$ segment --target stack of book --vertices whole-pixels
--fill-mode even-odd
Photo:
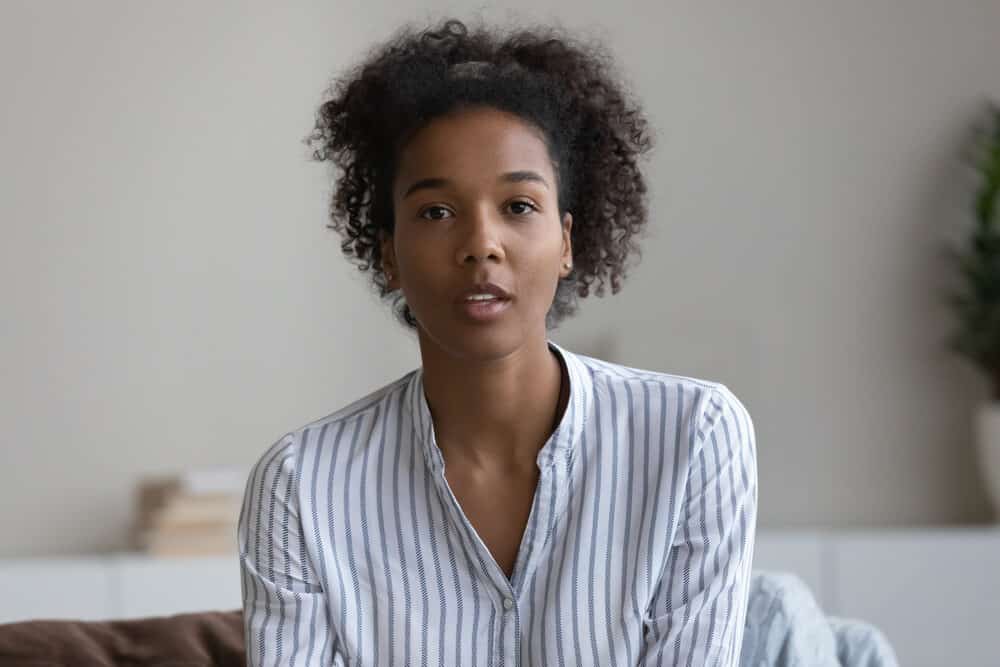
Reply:
[[[207,468],[187,471],[173,476],[142,479],[138,486],[137,500],[138,506],[133,538],[136,547],[141,551],[153,556],[186,556],[225,555],[235,553],[237,548],[236,530],[245,482],[245,472],[234,468]]]

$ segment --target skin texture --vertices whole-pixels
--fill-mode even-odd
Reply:
[[[571,272],[563,266],[572,263],[571,213],[559,217],[555,170],[541,133],[517,116],[490,108],[463,109],[435,119],[415,134],[402,150],[393,186],[395,234],[381,240],[385,271],[392,276],[390,288],[401,289],[415,317],[424,372],[425,394],[433,418],[435,437],[446,463],[446,477],[462,507],[509,577],[540,473],[535,460],[564,411],[569,389],[560,361],[548,348],[545,316],[553,300],[558,280]],[[512,301],[498,320],[486,323],[469,320],[455,303],[461,293],[475,282],[494,282],[512,294]],[[544,181],[502,179],[504,173],[533,171]],[[445,183],[409,191],[412,185],[426,178],[445,179]]]

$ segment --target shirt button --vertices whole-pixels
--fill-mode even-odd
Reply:
[[[504,598],[503,603],[504,609],[506,610],[510,610],[513,606],[513,601],[509,598]]]

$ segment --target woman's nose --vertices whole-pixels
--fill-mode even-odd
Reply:
[[[480,262],[490,259],[497,261],[504,259],[504,252],[501,240],[501,221],[496,213],[482,207],[471,212],[460,221],[461,237],[457,252],[457,260],[462,266],[471,260]]]

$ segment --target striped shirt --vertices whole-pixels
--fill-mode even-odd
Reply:
[[[343,408],[281,437],[257,461],[248,478],[238,529],[247,660],[250,666],[282,665],[490,667],[738,665],[747,606],[757,513],[756,447],[753,423],[742,402],[722,383],[627,367],[571,352],[549,340],[549,347],[562,358],[569,376],[569,399],[557,428],[538,452],[539,479],[511,578],[506,576],[464,513],[447,483],[419,368]]]

